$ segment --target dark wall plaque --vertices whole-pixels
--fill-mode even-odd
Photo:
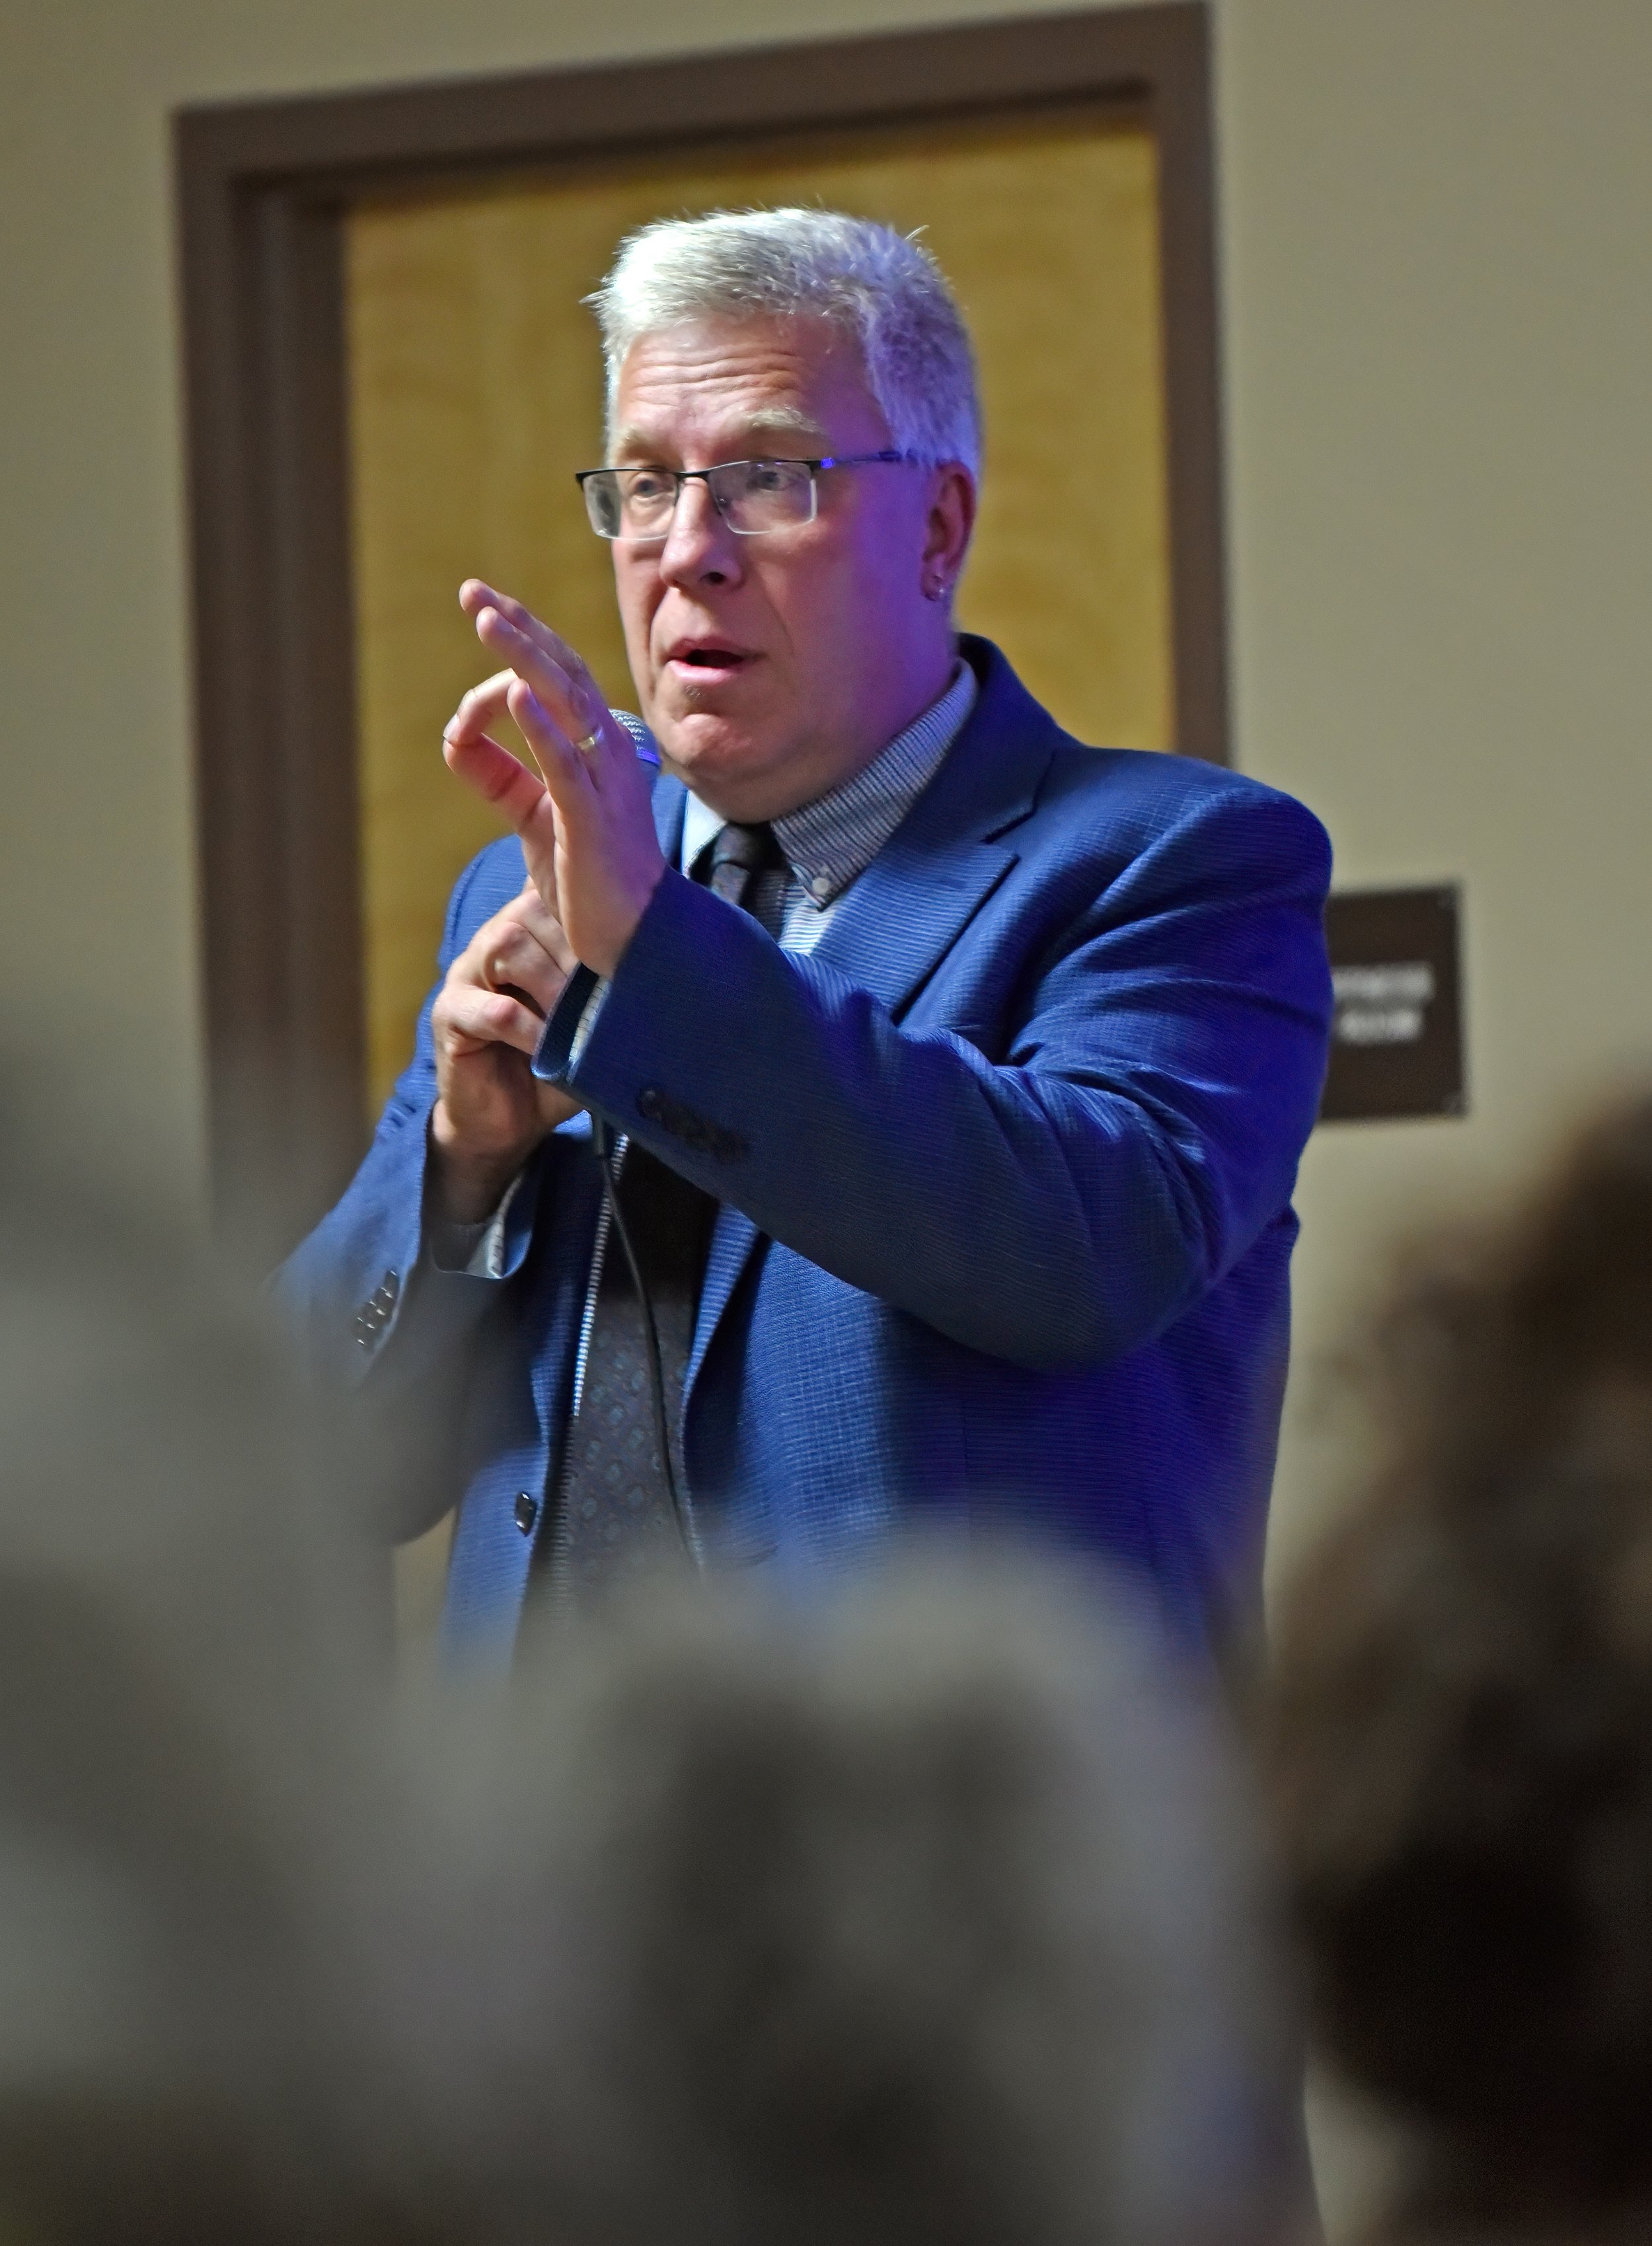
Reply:
[[[1321,1121],[1461,1115],[1465,1109],[1460,987],[1458,891],[1452,886],[1333,895],[1326,907],[1326,926],[1336,1002],[1331,1057],[1321,1110]]]

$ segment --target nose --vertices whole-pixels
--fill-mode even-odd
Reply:
[[[660,575],[666,582],[682,590],[705,584],[725,585],[738,582],[743,573],[738,539],[718,514],[705,482],[697,480],[683,483],[659,560]]]

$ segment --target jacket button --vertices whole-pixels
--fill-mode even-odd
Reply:
[[[664,1097],[659,1087],[650,1085],[641,1088],[636,1098],[637,1111],[647,1120],[656,1120],[662,1117],[665,1105]]]
[[[520,1491],[515,1497],[513,1513],[515,1525],[525,1537],[532,1533],[538,1517],[539,1507],[537,1501],[527,1491]]]

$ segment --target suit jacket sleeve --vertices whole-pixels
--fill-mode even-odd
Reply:
[[[430,1117],[438,1094],[430,1014],[443,977],[486,911],[474,896],[480,856],[461,875],[450,898],[438,958],[438,977],[419,1015],[413,1058],[394,1086],[365,1158],[343,1197],[276,1274],[276,1292],[292,1311],[308,1358],[323,1376],[370,1387],[386,1399],[458,1369],[466,1344],[501,1283],[520,1271],[532,1235],[546,1149],[532,1159],[510,1203],[499,1278],[437,1269],[428,1256],[425,1208]]]
[[[1329,848],[1319,823],[1292,799],[1249,786],[1205,796],[1155,836],[1064,926],[1042,931],[998,1058],[948,1029],[914,1027],[822,960],[785,955],[752,919],[668,870],[631,942],[576,1063],[568,1052],[584,993],[573,984],[548,1025],[535,1065],[792,1250],[971,1347],[1035,1368],[1095,1365],[1118,1358],[1159,1332],[1215,1283],[1288,1206],[1298,1156],[1317,1112],[1330,1005],[1322,924]]]

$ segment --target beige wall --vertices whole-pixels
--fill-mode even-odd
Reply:
[[[1334,1127],[1316,1135],[1304,1164],[1297,1384],[1276,1509],[1276,1555],[1286,1555],[1335,1474],[1310,1408],[1312,1360],[1396,1226],[1524,1162],[1598,1086],[1652,1061],[1652,426],[1645,370],[1651,362],[1652,11],[1642,0],[1231,0],[1222,51],[1221,109],[1238,736],[1246,767],[1306,797],[1328,821],[1344,885],[1460,875],[1465,881],[1472,1115],[1468,1122]]]
[[[1652,192],[1652,10],[1642,0],[1217,0],[1238,733],[1244,766],[1306,796],[1331,825],[1344,881],[1465,878],[1474,1113],[1466,1124],[1339,1128],[1315,1140],[1304,1174],[1298,1317],[1305,1368],[1396,1218],[1515,1161],[1576,1095],[1652,1050],[1649,573]],[[187,1186],[199,1176],[202,1073],[195,977],[180,439],[166,116],[176,102],[673,49],[690,35],[664,0],[497,0],[485,11],[411,0],[60,0],[7,12],[0,43],[0,657],[6,742],[0,807],[0,1007],[95,1054],[112,1113],[147,1134]],[[957,17],[959,0],[812,0],[780,13],[756,0],[705,0],[691,33],[704,44]],[[1313,1511],[1326,1471],[1303,1378],[1295,1396],[1278,1517],[1286,1547]]]

